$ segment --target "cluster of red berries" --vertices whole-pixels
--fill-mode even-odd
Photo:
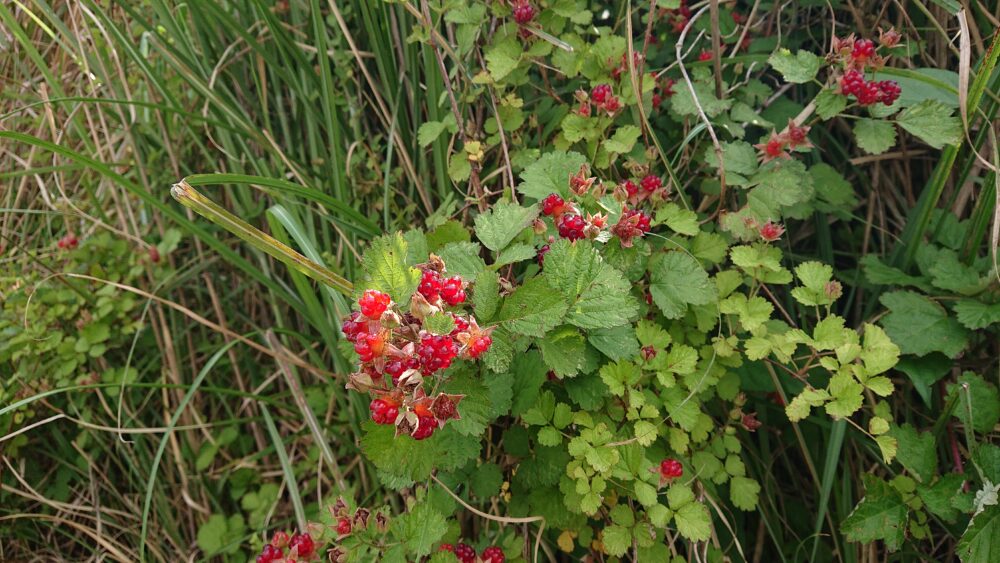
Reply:
[[[458,543],[457,545],[447,544],[442,544],[438,551],[445,551],[453,553],[458,561],[462,563],[477,563],[477,553],[473,547],[464,543]],[[483,550],[478,559],[481,563],[503,563],[507,560],[505,554],[499,546],[492,546]]]
[[[279,531],[274,533],[270,542],[264,546],[261,552],[256,559],[256,563],[278,563],[304,562],[313,560],[318,554],[317,545],[309,533],[297,533],[290,536],[287,532]]]
[[[61,249],[67,250],[71,250],[77,248],[79,242],[76,236],[71,233],[69,233],[60,238],[57,243],[57,247]]]
[[[879,103],[890,105],[900,97],[901,89],[897,82],[891,80],[877,81],[865,80],[865,69],[878,70],[885,66],[886,59],[878,54],[875,43],[868,39],[857,39],[852,35],[844,39],[833,38],[833,60],[840,60],[846,71],[839,81],[840,93],[846,96],[853,96],[861,106],[869,106]],[[901,36],[891,28],[888,32],[880,31],[879,44],[889,49],[899,43]]]
[[[792,158],[787,149],[808,148],[813,146],[808,139],[809,126],[798,126],[793,119],[789,119],[787,128],[780,134],[773,131],[768,141],[754,145],[758,149],[761,162],[765,163],[777,159],[785,159]]]
[[[621,183],[616,191],[616,198],[620,201],[624,201],[633,206],[637,206],[657,195],[665,199],[667,195],[667,191],[660,177],[652,174],[647,174],[637,183],[630,179]]]
[[[398,433],[406,433],[418,440],[429,437],[450,418],[458,418],[457,405],[463,396],[440,393],[434,398],[426,396],[423,389],[423,379],[449,367],[457,357],[473,360],[480,358],[492,346],[491,329],[480,329],[475,319],[444,310],[445,306],[456,306],[466,301],[465,284],[459,276],[446,277],[444,262],[432,255],[430,263],[420,265],[423,274],[417,290],[411,297],[410,312],[400,312],[388,294],[372,289],[366,290],[358,300],[359,309],[343,321],[342,330],[346,338],[352,342],[361,362],[360,369],[349,377],[348,388],[373,394],[370,404],[371,419],[377,424],[395,425]],[[435,334],[425,329],[423,324],[428,315],[448,315],[453,320],[453,330],[447,334]]]
[[[584,90],[579,90],[575,96],[580,103],[577,113],[588,118],[592,114],[591,106],[592,102],[598,111],[604,111],[607,115],[612,116],[618,112],[622,107],[621,99],[613,95],[611,86],[607,84],[600,84],[592,88],[589,96]]]
[[[617,223],[610,228],[611,233],[619,238],[622,247],[627,248],[632,246],[634,238],[640,238],[650,231],[650,217],[644,212],[639,210],[626,208],[622,213]]]
[[[860,106],[869,106],[880,102],[886,105],[891,105],[901,95],[901,89],[897,82],[891,80],[877,81],[866,81],[862,72],[851,69],[841,78],[840,85],[841,93],[846,96],[855,96]]]
[[[520,25],[524,25],[532,21],[536,14],[536,9],[526,0],[515,0],[513,3],[513,16],[516,23]]]

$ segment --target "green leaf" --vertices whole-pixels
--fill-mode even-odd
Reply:
[[[589,329],[619,326],[630,320],[638,310],[638,304],[631,294],[631,284],[613,267],[607,264],[589,241],[570,242],[564,239],[552,244],[549,252],[546,256],[544,275],[560,292],[568,306],[566,321],[581,328]]]
[[[917,485],[917,493],[929,511],[948,522],[954,522],[960,512],[953,505],[952,500],[960,493],[966,478],[961,474],[954,473],[952,474],[944,475],[932,485],[922,484]]]
[[[715,289],[707,273],[694,258],[680,251],[675,251],[664,254],[654,265],[652,269],[650,291],[654,301],[668,319],[678,319],[686,312],[688,305],[705,305],[713,302],[716,296]]]
[[[892,122],[863,118],[856,121],[854,128],[854,134],[858,146],[870,154],[880,154],[886,151],[896,143],[896,132]]]
[[[730,497],[735,507],[741,510],[748,511],[754,510],[757,506],[760,489],[760,485],[753,479],[741,476],[739,477],[733,477],[730,484]]]
[[[670,388],[664,389],[661,394],[664,406],[672,420],[685,430],[691,432],[697,426],[700,413],[698,401],[693,396],[689,396],[685,391],[676,386]]]
[[[499,274],[492,270],[483,270],[477,275],[472,294],[472,301],[476,318],[481,322],[487,321],[493,317],[497,310],[500,304],[499,289]]]
[[[693,211],[682,208],[676,204],[672,203],[666,203],[657,211],[655,219],[655,224],[664,224],[676,233],[689,236],[694,236],[700,233],[700,229],[697,214]]]
[[[826,390],[806,388],[789,403],[786,407],[786,414],[791,421],[796,422],[806,418],[809,414],[812,407],[820,406],[830,398],[829,394]]]
[[[540,200],[552,193],[557,193],[565,197],[569,195],[569,186],[568,179],[570,175],[576,173],[587,160],[583,155],[575,152],[553,151],[544,154],[537,160],[528,165],[521,174],[522,183],[517,188],[525,196]]]
[[[518,67],[523,50],[521,43],[514,37],[507,37],[501,40],[496,41],[487,49],[485,54],[486,66],[493,80],[497,81],[501,81]]]
[[[946,310],[938,304],[919,294],[911,291],[896,291],[881,295],[880,300],[891,312],[882,319],[882,325],[892,341],[898,344],[902,353],[907,354],[925,355],[938,350],[951,358],[957,357],[968,345],[968,332],[958,321],[948,315]]]
[[[534,247],[527,244],[518,243],[504,249],[497,258],[490,268],[496,269],[505,265],[515,263],[534,258],[538,255]]]
[[[707,541],[711,536],[711,526],[710,515],[707,508],[703,504],[696,502],[691,502],[684,505],[677,510],[674,515],[675,520],[678,530],[682,536],[691,541]]]
[[[898,448],[896,459],[912,474],[920,481],[928,483],[934,475],[937,466],[935,438],[933,434],[919,432],[909,423],[904,425],[892,428],[889,434],[897,440]]]
[[[899,347],[891,341],[885,332],[879,326],[865,323],[864,328],[864,334],[863,347],[859,357],[864,364],[866,376],[872,376],[883,373],[896,365],[900,352]]]
[[[596,329],[588,332],[587,338],[589,343],[602,353],[615,361],[634,357],[640,351],[639,343],[636,338],[636,332],[632,325],[622,325],[616,327]]]
[[[957,402],[953,415],[978,432],[985,433],[990,432],[1000,419],[1000,394],[995,386],[977,374],[970,372],[964,372],[955,383],[947,386],[949,400],[957,395]]]
[[[637,480],[634,485],[634,491],[636,500],[645,507],[657,507],[666,508],[658,504],[658,496],[656,488],[646,482]]]
[[[613,524],[604,528],[601,538],[605,553],[613,556],[620,557],[626,553],[632,545],[632,536],[629,528],[615,524]]]
[[[407,549],[415,556],[420,557],[430,554],[433,546],[442,539],[448,530],[447,520],[428,502],[423,502],[413,507],[405,514],[392,520],[391,527],[394,536],[400,541],[404,543]]]
[[[617,128],[613,136],[604,141],[603,145],[606,150],[611,153],[625,154],[631,151],[640,135],[641,131],[638,127],[631,125],[626,125]]]
[[[887,435],[880,435],[875,438],[876,444],[878,445],[884,461],[887,464],[891,463],[897,454],[898,446],[898,442],[894,437]]]
[[[198,547],[202,549],[206,555],[215,555],[221,553],[233,554],[239,551],[242,539],[246,531],[246,527],[244,517],[238,513],[227,518],[220,514],[212,514],[206,522],[199,527],[196,540]]]
[[[601,379],[614,395],[620,396],[624,395],[626,389],[636,384],[641,376],[643,374],[637,365],[627,361],[618,362],[605,364],[600,370]]]
[[[561,294],[552,287],[545,277],[536,277],[529,280],[505,299],[500,311],[498,319],[502,324],[515,333],[539,338],[561,322],[566,313],[567,305]]]
[[[451,315],[442,312],[431,315],[425,318],[423,327],[431,333],[439,335],[446,335],[452,332],[455,328],[455,323],[453,318]]]
[[[389,235],[384,235],[373,240],[363,256],[362,265],[367,275],[367,281],[364,285],[365,288],[378,290],[389,294],[395,302],[402,304],[409,304],[410,297],[417,287],[421,276],[420,271],[405,264],[407,254],[408,244],[400,232]]]
[[[489,249],[498,252],[504,248],[523,230],[528,227],[538,214],[537,206],[523,207],[511,202],[502,201],[493,205],[488,212],[475,216],[476,237]]]
[[[849,541],[867,543],[877,540],[884,540],[887,548],[891,551],[898,550],[905,538],[908,509],[899,493],[887,483],[875,477],[865,476],[866,495],[854,510],[841,524],[841,530]]]
[[[714,92],[714,87],[702,82],[693,82],[693,88],[699,104],[708,117],[713,118],[728,110],[733,104],[733,98],[719,99]],[[679,83],[675,88],[676,93],[671,98],[671,109],[680,116],[688,115],[693,116],[698,115],[698,105],[696,105],[690,89],[683,83]]]
[[[953,115],[953,109],[938,101],[928,99],[904,110],[897,116],[896,121],[902,128],[934,148],[940,148],[947,144],[954,145],[961,143],[962,135],[962,126],[958,117]]]
[[[976,515],[969,524],[959,542],[956,550],[963,563],[994,563],[1000,559],[1000,505],[993,505],[988,507],[982,512]]]
[[[586,345],[584,338],[576,328],[569,326],[563,326],[548,332],[538,343],[545,364],[560,378],[573,376],[578,373],[583,363]]]
[[[973,330],[983,329],[1000,322],[1000,303],[988,304],[977,300],[967,299],[962,299],[955,304],[954,309],[958,321],[966,327]]]
[[[420,125],[418,132],[418,142],[421,147],[426,147],[433,143],[444,131],[446,127],[444,123],[439,121],[429,121]]]
[[[823,121],[828,120],[838,115],[846,108],[847,102],[847,98],[836,91],[828,88],[823,88],[814,100],[817,114]]]
[[[822,58],[807,51],[800,50],[794,55],[787,48],[781,48],[769,57],[768,62],[773,68],[782,74],[786,82],[801,84],[811,82],[816,76],[823,62]]]
[[[758,157],[756,151],[750,143],[743,141],[721,143],[723,161],[727,177],[727,182],[739,185],[747,185],[747,178],[758,171]],[[718,159],[713,147],[706,147],[705,158],[707,164],[715,169],[719,168]]]
[[[482,247],[477,243],[471,242],[452,242],[439,249],[436,254],[444,261],[449,275],[457,275],[468,281],[473,281],[485,267],[485,263],[479,256]]]

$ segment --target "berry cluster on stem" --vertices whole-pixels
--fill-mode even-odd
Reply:
[[[484,549],[478,557],[475,549],[471,546],[465,543],[452,544],[444,543],[439,548],[439,552],[450,552],[454,554],[456,559],[462,563],[475,563],[479,562],[486,563],[505,563],[506,556],[503,550],[498,546],[491,546]]]
[[[256,558],[256,563],[285,563],[313,561],[317,559],[319,550],[316,542],[309,532],[289,534],[284,531],[278,531],[273,534],[271,541],[263,547],[260,553]]]
[[[845,70],[839,81],[839,91],[842,95],[855,98],[860,106],[870,106],[880,103],[891,106],[901,95],[901,88],[897,82],[890,80],[875,81],[866,79],[865,70],[877,71],[885,66],[886,58],[879,54],[877,45],[871,39],[859,39],[851,35],[843,39],[834,38],[832,59],[840,62]],[[891,29],[887,32],[880,31],[879,42],[880,46],[887,49],[895,46],[900,40],[900,35]]]

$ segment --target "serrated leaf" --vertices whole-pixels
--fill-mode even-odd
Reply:
[[[523,230],[528,227],[538,214],[538,206],[522,207],[514,203],[502,201],[493,205],[489,211],[476,216],[475,220],[476,234],[477,238],[489,249],[498,252],[504,248]]]
[[[434,334],[442,335],[446,335],[452,332],[455,327],[455,322],[451,315],[444,313],[436,313],[425,318],[423,328]]]
[[[493,317],[497,310],[500,304],[499,289],[499,274],[492,270],[483,270],[477,275],[472,294],[472,301],[476,318],[481,322],[487,321]]]
[[[682,252],[675,251],[666,253],[654,265],[651,276],[650,292],[656,304],[667,318],[672,319],[681,318],[689,305],[705,305],[713,302],[716,296],[715,289],[707,273],[694,258]]]
[[[641,131],[638,127],[631,125],[626,125],[617,128],[614,134],[603,143],[604,148],[611,153],[625,154],[631,151],[640,135]]]
[[[690,89],[685,83],[678,84],[675,88],[676,93],[670,98],[672,110],[680,116],[691,115],[698,115],[698,106],[699,105],[708,117],[713,118],[728,110],[733,104],[733,98],[720,99],[715,95],[713,87],[703,82],[693,82],[693,88],[698,101],[696,105]]]
[[[568,307],[561,294],[552,287],[545,277],[536,277],[529,280],[505,299],[497,320],[514,333],[540,338],[562,321]]]
[[[697,214],[693,211],[682,208],[676,204],[672,203],[666,203],[657,211],[655,219],[655,224],[664,224],[676,233],[689,236],[697,235],[700,231]]]
[[[642,373],[638,366],[628,361],[617,362],[605,364],[600,370],[600,377],[614,395],[623,396],[627,388],[637,383]]]
[[[953,115],[953,109],[936,100],[928,99],[904,110],[896,118],[896,122],[904,129],[934,148],[940,148],[947,144],[956,145],[960,143],[962,138],[962,125],[958,117]]]
[[[448,530],[447,521],[429,502],[423,502],[410,509],[407,513],[392,520],[391,529],[395,537],[404,543],[408,551],[418,557],[430,554],[434,544],[440,541]]]
[[[814,389],[806,388],[789,403],[786,407],[786,414],[791,421],[796,422],[806,418],[809,414],[812,407],[819,406],[826,402],[830,397],[829,393],[825,390],[821,389]]]
[[[902,426],[892,428],[889,434],[897,440],[897,446],[896,459],[921,482],[929,482],[935,473],[937,464],[935,439],[933,434],[919,432],[909,423]]]
[[[478,466],[471,476],[470,485],[473,492],[478,498],[489,498],[499,493],[503,482],[503,474],[499,466],[494,463],[484,463]]]
[[[854,130],[855,138],[858,146],[870,154],[878,155],[884,152],[896,144],[896,132],[892,122],[862,118],[855,123]]]
[[[767,62],[781,74],[786,82],[800,84],[812,81],[816,76],[823,62],[822,58],[807,51],[799,50],[794,56],[790,50],[783,48],[775,52],[769,58]]]
[[[418,142],[421,147],[426,147],[433,143],[444,131],[446,127],[445,123],[438,121],[429,121],[422,124],[421,125],[418,130]]]
[[[632,536],[630,530],[623,526],[613,524],[604,528],[601,538],[605,553],[613,556],[620,557],[626,553],[632,545]]]
[[[958,321],[966,327],[973,330],[983,329],[1000,322],[1000,303],[988,304],[981,301],[969,299],[964,299],[959,301],[955,304],[954,309]]]
[[[503,250],[491,266],[491,268],[496,269],[502,266],[527,260],[536,258],[537,252],[534,247],[527,244],[519,243],[508,247]]]
[[[757,506],[760,489],[760,486],[756,480],[740,476],[731,478],[730,487],[730,497],[735,507],[741,510],[748,511],[754,510]]]
[[[576,173],[587,160],[583,155],[575,152],[554,151],[546,153],[526,167],[521,174],[522,181],[517,188],[525,196],[540,200],[552,193],[558,193],[565,197],[569,195],[569,175]]]
[[[1000,559],[1000,505],[992,505],[974,517],[970,522],[959,542],[956,550],[963,563],[994,563]]]
[[[897,364],[900,351],[899,347],[891,341],[885,331],[876,325],[865,323],[864,328],[864,335],[863,346],[860,358],[864,365],[866,374],[871,376],[883,373]]]
[[[544,275],[561,294],[567,304],[566,321],[583,329],[608,328],[621,325],[630,320],[638,310],[638,304],[630,292],[631,286],[621,273],[604,261],[600,254],[589,241],[570,242],[564,239],[552,244],[545,258]]]
[[[905,537],[908,509],[899,493],[885,482],[870,476],[866,481],[866,495],[854,510],[841,524],[841,530],[849,541],[868,543],[879,539],[884,540],[887,548],[892,551],[898,550]]]
[[[569,326],[563,326],[549,332],[537,343],[542,354],[545,363],[559,378],[575,376],[579,371],[583,363],[586,345],[584,338],[576,328]]]
[[[958,321],[948,315],[944,308],[922,295],[909,291],[896,291],[882,295],[879,301],[891,311],[881,321],[886,333],[899,346],[902,353],[909,354],[924,355],[938,350],[953,359],[968,345],[968,332]]]
[[[523,50],[521,43],[515,37],[508,37],[495,42],[486,51],[485,55],[486,65],[489,72],[494,81],[501,81],[518,67]]]
[[[957,404],[952,414],[976,431],[983,433],[989,432],[1000,420],[1000,393],[994,385],[973,372],[964,372],[955,383],[947,386],[949,400],[957,397]]]
[[[708,510],[703,504],[696,502],[691,502],[683,506],[675,512],[674,517],[678,530],[683,537],[691,541],[703,541],[708,540],[711,536],[711,522]]]
[[[616,361],[633,357],[638,353],[640,348],[636,336],[636,330],[630,325],[622,325],[615,327],[597,329],[589,331],[587,336],[588,342],[603,354]]]
[[[551,426],[546,426],[539,430],[537,438],[540,445],[552,447],[560,445],[562,442],[562,436],[557,429]]]
[[[658,435],[657,426],[648,421],[640,420],[635,422],[634,427],[634,435],[636,442],[643,446],[649,446],[655,441]]]
[[[833,89],[825,88],[816,96],[814,101],[817,115],[825,121],[830,119],[841,113],[846,108],[847,102],[847,98]]]
[[[406,264],[408,244],[400,232],[389,235],[384,235],[373,240],[364,254],[362,264],[368,279],[364,286],[367,289],[375,289],[389,294],[395,302],[402,304],[409,304],[410,297],[417,287],[421,276],[420,271]]]
[[[485,263],[479,256],[482,247],[477,243],[471,242],[455,242],[444,245],[435,253],[444,261],[449,275],[457,275],[468,281],[473,281],[485,267]]]

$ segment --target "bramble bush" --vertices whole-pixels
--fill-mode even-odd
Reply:
[[[355,268],[339,268],[280,220],[268,224],[278,241],[224,212],[182,180],[172,191],[178,201],[292,267],[291,286],[308,287],[301,273],[343,294],[303,306],[318,318],[336,318],[340,331],[321,340],[339,374],[323,386],[357,408],[328,425],[357,433],[362,478],[385,494],[364,494],[357,483],[319,491],[307,514],[295,497],[298,530],[270,519],[280,491],[272,485],[228,491],[248,516],[215,505],[196,536],[202,553],[234,562],[346,561],[495,563],[544,560],[665,561],[948,559],[983,563],[1000,558],[1000,449],[994,444],[1000,409],[995,373],[1000,335],[1000,285],[988,205],[963,218],[936,202],[962,147],[993,146],[999,35],[981,38],[991,46],[970,76],[924,65],[921,30],[836,24],[830,36],[782,32],[782,14],[761,24],[760,11],[780,9],[768,3],[659,1],[606,7],[579,0],[453,0],[415,5],[402,0],[380,4],[413,17],[404,44],[420,47],[427,76],[403,76],[395,103],[415,98],[434,116],[413,127],[414,139],[435,177],[460,189],[439,199],[420,227],[390,229],[389,210],[415,226],[417,203],[388,189],[407,172],[377,172],[384,233],[364,239]],[[89,312],[62,305],[74,293],[49,281],[30,331],[19,328],[28,308],[20,293],[4,303],[0,360],[55,387],[106,350],[121,352],[134,325],[136,303],[102,288]],[[848,162],[879,162],[918,151],[939,161],[902,227],[874,216],[875,181],[854,173]],[[292,190],[290,181],[235,175],[218,181]],[[970,181],[987,203],[996,193],[996,170]],[[145,263],[119,257],[122,280],[137,277]],[[76,322],[80,334],[41,341],[38,335]],[[328,197],[316,225],[350,206]],[[989,156],[962,158],[962,170],[988,170]],[[205,468],[237,436],[207,447]],[[93,238],[82,244],[121,253],[113,241]],[[128,376],[102,365],[107,382]],[[875,543],[871,558],[857,557],[859,546]],[[394,115],[385,142],[392,162]],[[306,457],[314,466],[322,448],[312,445]],[[282,457],[285,478],[295,482],[293,467]],[[283,18],[287,9],[276,6],[264,18]],[[15,410],[16,423],[35,415]]]

